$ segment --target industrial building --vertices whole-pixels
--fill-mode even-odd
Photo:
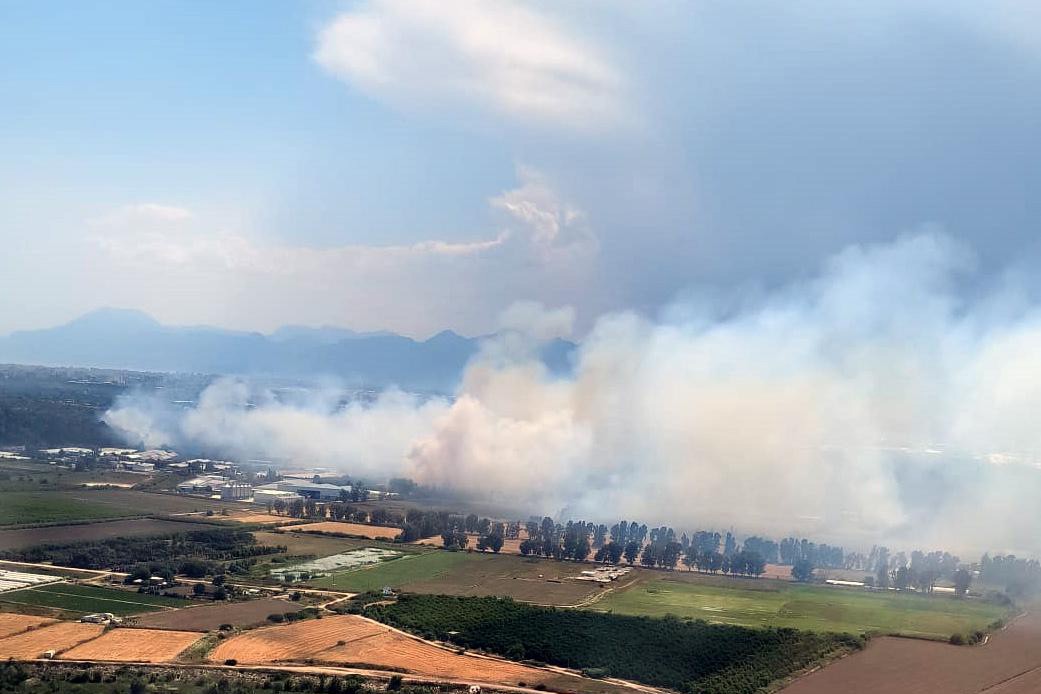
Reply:
[[[260,486],[256,490],[275,490],[283,492],[289,492],[302,497],[325,501],[335,501],[350,495],[352,488],[349,484],[344,486],[322,483],[307,482],[300,480],[285,479],[280,481]]]

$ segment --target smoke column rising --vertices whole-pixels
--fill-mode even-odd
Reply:
[[[534,356],[539,342],[568,334],[573,313],[521,303],[504,313],[502,330],[469,365],[453,398],[422,399],[391,389],[371,404],[339,407],[337,393],[316,392],[308,402],[282,403],[238,380],[221,380],[206,390],[195,409],[177,415],[154,401],[125,397],[105,417],[135,443],[201,446],[220,451],[288,457],[376,480],[396,475],[548,514],[607,521],[627,517],[690,528],[732,526],[745,532],[807,533],[818,539],[869,545],[878,541],[931,543],[955,550],[1012,550],[1036,555],[1041,449],[1041,322],[1036,308],[1009,284],[968,297],[962,287],[976,279],[972,252],[939,233],[921,233],[884,245],[849,248],[831,259],[815,278],[733,306],[704,300],[679,302],[655,322],[627,313],[602,316],[581,343],[572,375],[554,378]]]

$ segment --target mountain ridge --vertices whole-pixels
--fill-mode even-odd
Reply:
[[[384,387],[395,385],[405,389],[449,391],[455,387],[467,362],[477,353],[482,337],[465,337],[446,329],[422,341],[385,331],[362,332],[331,326],[285,326],[270,333],[231,330],[210,326],[166,326],[146,313],[131,309],[101,308],[51,328],[16,331],[0,338],[0,361],[55,366],[77,366],[171,372],[302,377],[333,376],[353,385]],[[562,339],[546,344],[541,357],[553,372],[567,371],[575,345]]]

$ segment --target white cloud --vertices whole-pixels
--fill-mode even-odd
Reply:
[[[415,0],[372,0],[335,17],[319,33],[314,58],[326,70],[360,90],[392,101],[425,105],[468,102],[495,113],[524,121],[585,131],[607,130],[628,120],[623,102],[624,82],[598,48],[570,34],[563,26],[527,5],[508,0],[499,2]]]
[[[583,290],[582,274],[598,249],[581,212],[561,199],[538,172],[524,168],[520,185],[489,201],[490,208],[507,211],[502,226],[470,240],[454,241],[435,239],[395,245],[345,245],[320,247],[263,241],[245,233],[211,228],[209,219],[184,209],[149,203],[127,205],[88,223],[94,250],[102,253],[91,265],[105,270],[96,285],[111,292],[98,303],[138,307],[170,322],[213,322],[240,328],[271,329],[286,324],[335,322],[360,329],[389,329],[420,336],[451,327],[471,334],[491,330],[500,311],[519,297],[559,304],[579,299],[571,292]]]
[[[588,227],[585,215],[580,209],[561,200],[544,175],[530,167],[518,167],[518,175],[521,185],[489,200],[492,207],[505,212],[531,229],[535,245],[544,248],[559,248],[574,244],[595,244],[596,240]]]

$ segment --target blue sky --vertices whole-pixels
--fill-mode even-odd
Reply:
[[[969,246],[991,276],[1030,266],[1036,260],[1041,107],[1041,14],[1033,3],[906,2],[848,3],[497,3],[371,2],[25,2],[0,4],[0,291],[0,332],[57,323],[99,306],[138,307],[170,323],[208,323],[263,331],[287,323],[331,324],[425,335],[447,327],[470,333],[487,331],[513,301],[575,306],[581,327],[603,312],[632,309],[653,315],[679,295],[767,290],[812,273],[822,260],[852,244],[886,242],[930,224]]]

